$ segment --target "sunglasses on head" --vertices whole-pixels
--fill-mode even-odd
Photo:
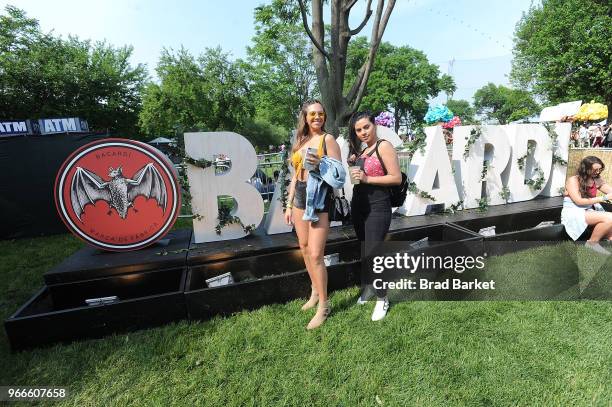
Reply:
[[[312,111],[307,113],[308,117],[312,118],[319,117],[323,117],[323,119],[326,115],[326,113],[324,112],[318,112]]]

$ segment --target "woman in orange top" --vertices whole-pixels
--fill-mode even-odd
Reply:
[[[327,271],[323,260],[325,245],[329,230],[329,210],[332,192],[330,189],[323,211],[318,213],[319,221],[315,222],[306,221],[302,220],[306,203],[306,182],[308,178],[308,172],[303,166],[304,162],[302,155],[307,148],[317,148],[317,155],[308,154],[305,160],[309,165],[318,170],[320,158],[324,155],[340,160],[340,148],[333,136],[327,133],[324,128],[326,114],[322,104],[317,100],[304,102],[299,115],[295,140],[292,150],[291,162],[295,170],[289,189],[287,205],[285,212],[285,221],[289,224],[293,223],[297,234],[299,245],[312,285],[311,296],[301,309],[308,310],[318,304],[317,312],[308,325],[306,329],[313,329],[319,327],[326,319],[330,312],[330,307],[327,294]]]

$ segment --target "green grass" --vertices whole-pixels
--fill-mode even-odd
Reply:
[[[406,302],[393,304],[388,317],[376,324],[369,320],[373,305],[355,306],[358,289],[352,288],[332,294],[333,313],[321,329],[311,332],[304,330],[313,313],[300,311],[301,301],[265,307],[255,311],[199,323],[182,322],[155,329],[10,354],[4,332],[0,341],[0,385],[43,385],[68,386],[71,394],[63,405],[254,405],[362,405],[366,406],[529,405],[611,405],[612,344],[612,304],[605,301],[561,302]],[[0,242],[0,279],[1,317],[6,319],[42,285],[42,273],[80,247],[81,243],[68,235],[43,238]],[[502,258],[514,267],[538,257],[542,252],[528,255],[513,254]]]

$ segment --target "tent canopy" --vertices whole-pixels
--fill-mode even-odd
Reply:
[[[173,142],[173,140],[163,137],[160,136],[148,142],[148,144],[172,144]]]

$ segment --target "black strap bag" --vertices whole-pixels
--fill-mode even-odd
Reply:
[[[346,198],[344,194],[344,188],[342,188],[342,196],[333,196],[330,207],[329,216],[330,221],[339,221],[343,223],[343,225],[349,223],[351,219],[350,204]]]
[[[408,186],[408,178],[406,174],[402,171],[401,173],[402,179],[400,184],[398,185],[388,187],[390,197],[391,207],[398,207],[402,206],[407,196]],[[380,143],[385,140],[378,140],[375,148],[375,152],[380,162],[385,175],[387,175],[387,171],[384,163],[378,151],[378,147]]]

